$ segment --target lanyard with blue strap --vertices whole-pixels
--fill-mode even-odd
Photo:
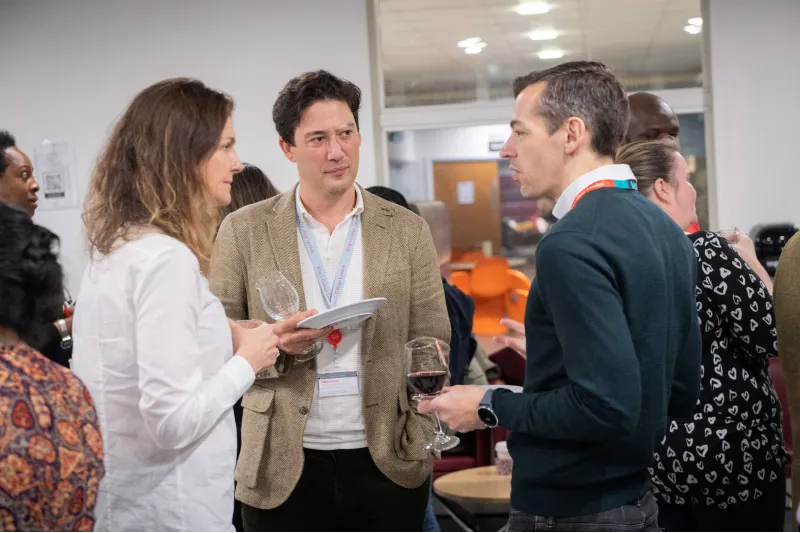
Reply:
[[[357,236],[361,221],[360,214],[353,216],[347,234],[344,248],[340,257],[338,265],[332,280],[332,285],[328,282],[322,260],[317,248],[315,239],[311,234],[298,205],[297,210],[297,224],[322,294],[329,309],[333,309],[337,306],[342,291],[354,250]],[[341,330],[337,329],[328,334],[327,339],[336,353],[338,345],[342,338]]]
[[[614,179],[602,179],[591,184],[578,193],[575,198],[570,209],[573,209],[584,195],[594,190],[605,188],[613,188],[637,191],[637,183],[636,179],[613,180]]]

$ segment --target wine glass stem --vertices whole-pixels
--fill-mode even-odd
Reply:
[[[438,411],[434,411],[434,415],[435,433],[438,434],[444,434],[444,432],[439,416]]]

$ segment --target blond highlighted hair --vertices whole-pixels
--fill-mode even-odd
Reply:
[[[232,99],[223,93],[211,89],[198,80],[175,78],[159,82],[145,89],[134,98],[114,128],[96,164],[92,176],[83,216],[92,253],[110,254],[119,243],[135,238],[134,229],[153,228],[184,243],[195,254],[203,270],[208,265],[219,216],[218,208],[211,200],[202,176],[202,167],[214,152],[234,106]]]
[[[620,147],[617,152],[615,163],[628,165],[637,180],[637,189],[642,195],[649,196],[655,183],[660,179],[671,184],[672,180],[671,174],[675,164],[675,155],[680,153],[680,147],[677,140],[670,137],[657,140],[633,142]]]

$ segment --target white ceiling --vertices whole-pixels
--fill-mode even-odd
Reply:
[[[588,59],[603,61],[623,78],[630,89],[698,86],[700,82],[702,35],[690,35],[683,30],[689,18],[700,16],[700,0],[551,0],[551,12],[541,15],[521,16],[514,9],[518,0],[378,0],[378,12],[387,94],[387,105],[414,105],[476,99],[476,92],[488,98],[510,97],[510,80],[519,75],[569,60]],[[488,44],[479,55],[467,55],[456,43],[469,37],[480,37]],[[556,40],[532,42],[525,33],[540,27],[554,28],[561,33]],[[559,47],[567,52],[563,59],[544,61],[534,55],[541,49]]]

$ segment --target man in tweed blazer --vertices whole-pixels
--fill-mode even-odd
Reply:
[[[267,376],[257,380],[243,398],[242,447],[236,470],[236,498],[241,501],[246,531],[420,530],[427,502],[433,457],[423,447],[432,438],[432,422],[413,408],[405,382],[404,343],[426,335],[449,342],[450,332],[437,258],[429,228],[419,216],[368,193],[355,184],[360,144],[358,126],[359,88],[322,70],[293,78],[280,93],[272,111],[284,155],[298,165],[299,186],[277,197],[241,209],[226,218],[218,233],[209,276],[212,291],[220,298],[230,319],[270,320],[262,308],[255,284],[270,271],[280,271],[298,290],[302,310],[333,307],[316,272],[327,274],[328,286],[343,285],[339,305],[376,297],[388,298],[377,313],[354,330],[345,330],[335,352],[332,339],[311,361],[289,354],[286,366],[270,368]],[[328,388],[324,377],[333,371],[344,376],[350,385],[334,390]],[[281,348],[295,355],[300,351],[295,344]]]

